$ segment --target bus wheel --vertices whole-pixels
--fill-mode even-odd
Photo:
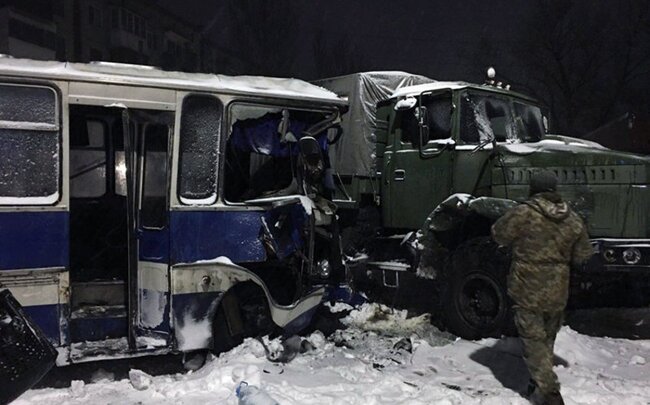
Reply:
[[[212,353],[217,354],[228,351],[242,343],[245,338],[261,336],[272,332],[273,326],[266,297],[262,289],[253,283],[243,283],[226,292],[223,297],[215,315],[212,327],[213,340]]]
[[[514,333],[514,325],[511,302],[507,294],[506,278],[510,262],[508,255],[498,249],[496,244],[488,237],[471,239],[460,245],[452,254],[446,270],[442,296],[443,320],[449,331],[465,339],[476,339],[486,337],[498,337]]]

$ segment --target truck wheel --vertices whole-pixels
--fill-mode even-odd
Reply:
[[[271,333],[275,326],[272,321],[266,296],[260,287],[251,283],[245,283],[225,293],[215,315],[212,327],[213,342],[212,347],[212,353],[217,354],[228,351],[242,343],[245,338],[261,336]]]
[[[449,331],[465,339],[476,339],[486,337],[499,337],[504,334],[509,335],[515,331],[512,310],[512,304],[507,294],[506,277],[509,269],[510,261],[508,255],[498,249],[496,244],[488,237],[473,238],[462,244],[453,252],[446,270],[446,276],[443,280],[442,305],[444,322]]]

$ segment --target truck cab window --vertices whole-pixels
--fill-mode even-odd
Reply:
[[[461,139],[466,143],[480,143],[494,138],[497,142],[517,143],[522,142],[536,142],[542,139],[545,132],[541,109],[537,106],[516,100],[511,103],[507,99],[493,96],[486,96],[477,94],[467,93],[462,96],[461,111]]]
[[[461,139],[466,143],[479,143],[493,139],[499,142],[517,142],[518,138],[513,117],[508,102],[504,99],[497,98],[492,96],[484,96],[472,94],[466,94],[462,97],[461,114]]]
[[[426,109],[427,117],[426,121],[429,126],[429,130],[422,142],[426,143],[432,140],[446,139],[451,137],[452,110],[452,103],[450,94],[445,96],[429,97],[425,97],[423,105]],[[401,138],[401,142],[417,147],[419,143],[419,109],[414,108],[402,112]]]
[[[514,107],[515,119],[522,124],[519,128],[520,129],[522,141],[527,142],[536,142],[542,139],[545,132],[542,112],[540,108],[536,106],[522,103],[520,102],[514,102]]]
[[[219,100],[211,96],[191,95],[184,99],[182,109],[180,133],[180,160],[178,192],[181,202],[185,204],[213,204],[216,200],[216,182],[218,147],[218,143],[221,127],[222,105]]]
[[[59,198],[60,150],[60,128],[58,120],[58,105],[56,92],[50,87],[7,84],[0,84],[0,204],[54,204]]]

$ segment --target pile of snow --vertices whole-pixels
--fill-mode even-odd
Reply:
[[[529,403],[516,391],[525,389],[528,377],[523,363],[518,339],[486,339],[474,342],[457,339],[436,330],[424,316],[409,318],[406,313],[375,304],[367,304],[350,313],[343,321],[349,327],[327,338],[318,332],[306,337],[313,348],[285,364],[271,362],[267,359],[264,347],[258,340],[249,339],[232,350],[208,361],[204,367],[193,373],[152,377],[138,370],[131,370],[130,379],[119,381],[99,380],[91,385],[76,381],[68,389],[45,389],[29,391],[16,401],[16,405],[39,405],[43,403],[74,404],[176,404],[238,404],[233,391],[242,379],[265,390],[280,404],[295,405],[326,404],[338,405],[353,404],[438,404],[442,405],[465,404],[504,405]],[[648,404],[650,400],[650,365],[645,361],[650,355],[650,342],[589,337],[564,327],[559,334],[556,349],[560,365],[556,367],[567,404]],[[272,351],[281,346],[277,340],[265,341]]]

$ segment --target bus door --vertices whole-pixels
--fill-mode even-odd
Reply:
[[[124,161],[127,190],[127,214],[129,226],[129,297],[128,301],[129,315],[129,342],[131,349],[151,349],[168,346],[170,342],[170,327],[169,264],[170,252],[169,210],[170,156],[170,142],[173,131],[174,114],[170,112],[161,112],[138,110],[125,110],[123,114],[125,127],[124,150]]]

